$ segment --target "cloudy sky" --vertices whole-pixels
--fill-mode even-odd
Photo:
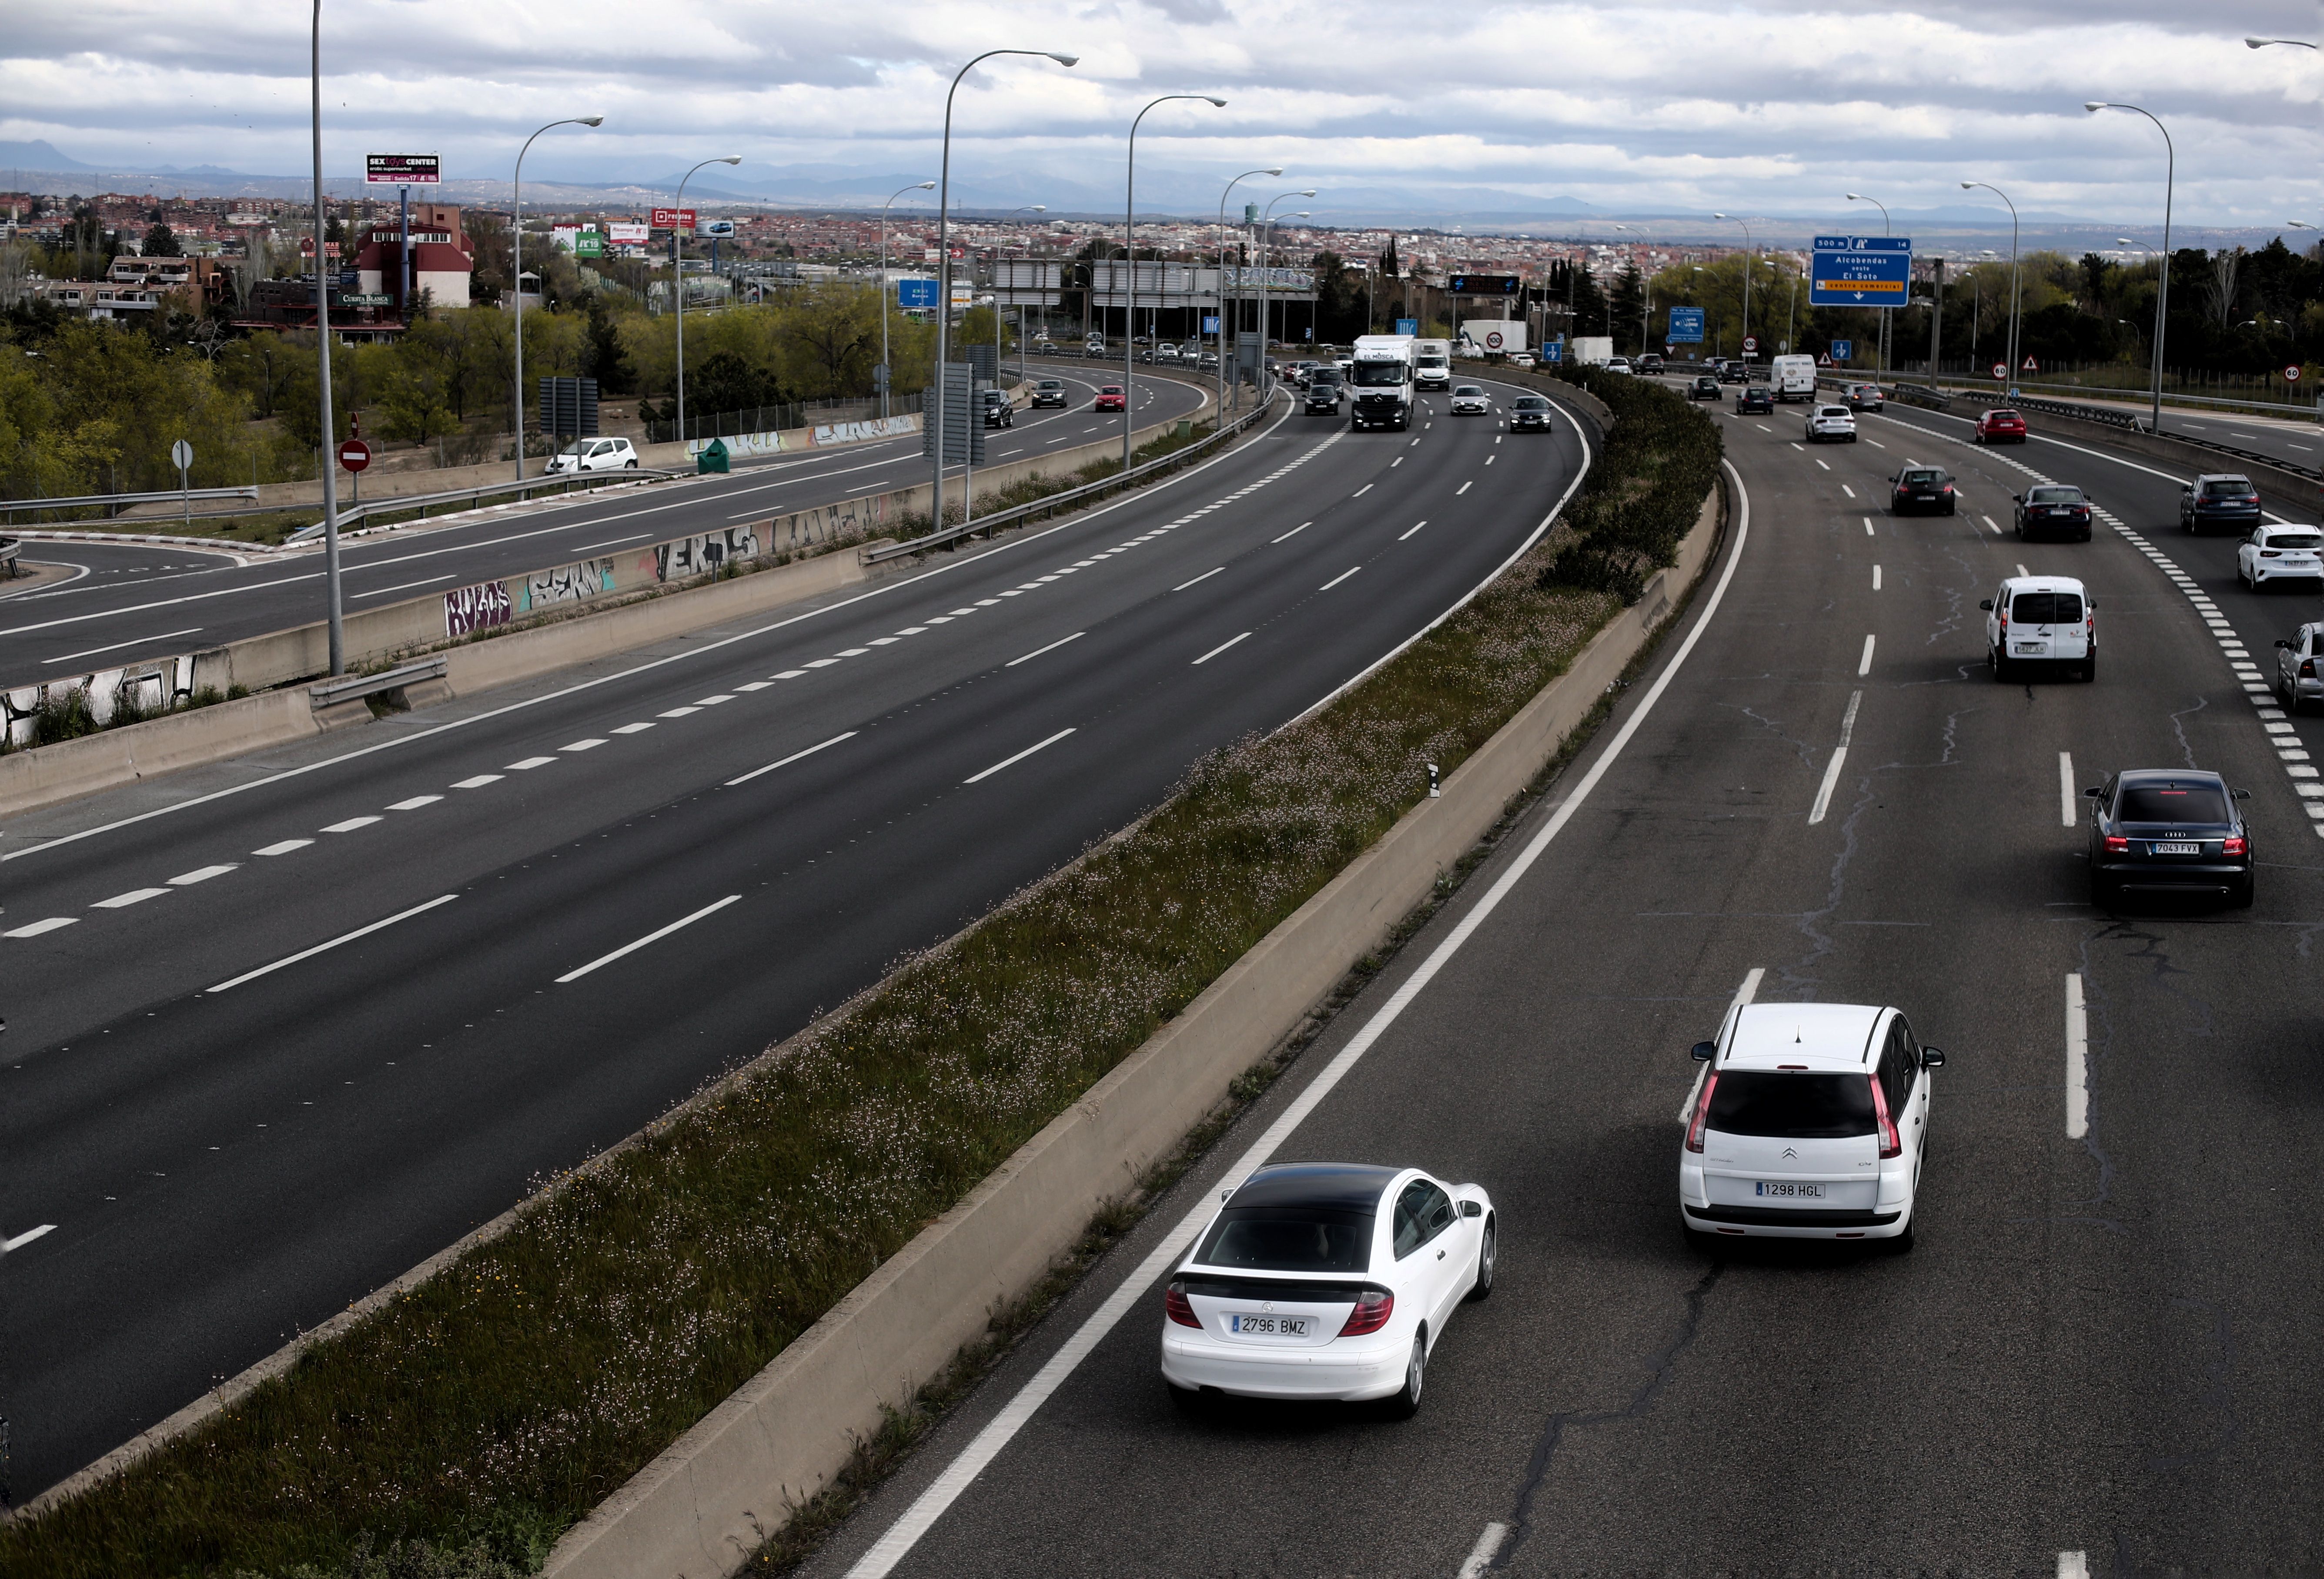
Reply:
[[[1993,180],[2026,209],[2127,226],[2160,221],[2163,142],[2140,116],[2082,111],[2086,98],[2133,100],[2165,120],[2177,144],[2179,219],[2209,226],[2324,222],[2324,57],[2302,48],[2246,49],[2247,32],[2324,42],[2324,17],[2312,1],[1861,0],[1686,0],[1423,5],[1372,0],[325,0],[326,170],[351,174],[366,150],[438,150],[449,176],[504,176],[525,134],[557,116],[604,114],[604,130],[558,129],[535,144],[527,176],[581,181],[660,180],[700,157],[742,154],[735,189],[934,175],[947,79],[964,60],[996,46],[1073,52],[1078,66],[1002,58],[972,71],[954,102],[953,168],[963,190],[1012,200],[1120,199],[1126,126],[1141,104],[1166,91],[1212,93],[1229,104],[1167,104],[1148,115],[1139,140],[1140,201],[1208,208],[1227,175],[1280,162],[1287,187],[1316,185],[1319,217],[1352,194],[1458,194],[1464,188],[1632,213],[1846,214],[1843,191],[1869,192],[1895,210],[1960,209],[1962,180]],[[286,176],[307,167],[309,8],[278,0],[9,0],[0,57],[0,141],[46,141],[74,160],[111,168],[211,166]]]

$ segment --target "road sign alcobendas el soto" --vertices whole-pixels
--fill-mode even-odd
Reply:
[[[432,185],[440,183],[440,158],[435,153],[374,153],[366,155],[365,184],[399,185]]]
[[[938,305],[938,283],[935,279],[906,278],[896,281],[897,302],[899,308],[933,309]]]
[[[1900,308],[1907,303],[1913,244],[1908,237],[1815,236],[1811,272],[1811,306]]]
[[[1705,309],[1696,307],[1674,307],[1669,309],[1668,326],[1665,339],[1671,343],[1699,344],[1705,339]]]

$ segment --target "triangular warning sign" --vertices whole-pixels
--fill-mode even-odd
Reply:
[[[2029,355],[2022,365],[2021,371],[2030,373],[2038,371],[2036,360]]]

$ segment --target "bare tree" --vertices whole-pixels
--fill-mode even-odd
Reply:
[[[2234,323],[2240,267],[2245,253],[2241,246],[2223,250],[2214,254],[2211,261],[2211,279],[2207,284],[2207,309],[2219,329],[2226,330]]]

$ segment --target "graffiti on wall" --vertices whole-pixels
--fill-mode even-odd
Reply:
[[[616,590],[615,561],[610,558],[587,560],[538,573],[512,583],[513,613],[520,615],[544,608],[583,602]]]
[[[730,456],[740,457],[762,457],[817,448],[914,435],[919,432],[921,419],[918,415],[904,416],[727,436],[715,441],[724,445]],[[714,440],[699,439],[686,440],[685,452],[690,459],[703,453]]]
[[[62,677],[37,685],[0,691],[0,725],[12,747],[32,744],[38,716],[43,706],[68,703],[72,692],[80,692],[91,720],[99,725],[110,724],[125,706],[143,716],[160,713],[191,698],[194,659],[189,655],[132,664],[74,677]]]
[[[654,545],[655,577],[664,583],[707,573],[730,560],[754,558],[765,550],[756,525],[733,528]]]
[[[446,626],[447,637],[460,637],[475,631],[507,624],[511,617],[512,600],[505,582],[496,580],[445,593]]]

